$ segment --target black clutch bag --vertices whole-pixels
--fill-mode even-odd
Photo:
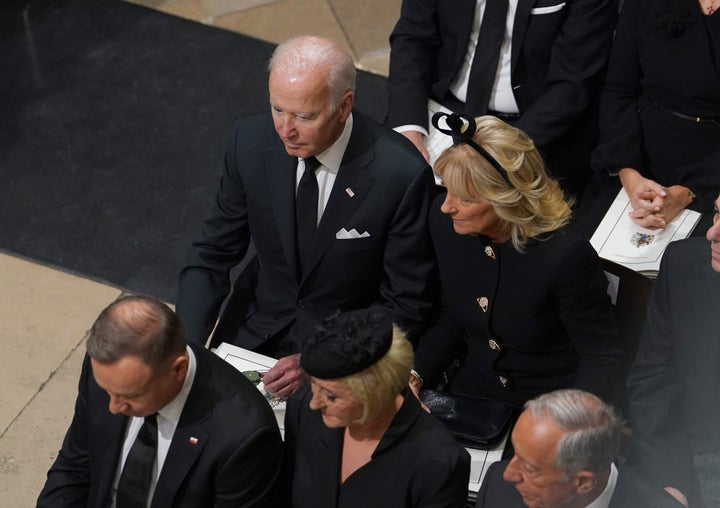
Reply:
[[[479,397],[432,390],[422,390],[420,394],[420,400],[429,408],[431,413],[447,427],[459,443],[467,447],[481,449],[490,449],[497,445],[504,437],[511,424],[513,411],[513,406],[505,402]]]

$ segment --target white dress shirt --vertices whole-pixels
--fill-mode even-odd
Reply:
[[[343,130],[338,139],[327,149],[321,153],[314,155],[321,165],[315,171],[318,184],[318,205],[317,222],[319,223],[330,196],[333,187],[345,152],[351,135],[353,123],[352,112],[348,117]],[[305,170],[305,164],[302,158],[299,158],[296,173],[296,192]]]
[[[188,371],[182,387],[177,396],[169,403],[158,411],[157,417],[158,437],[158,445],[156,459],[147,505],[149,508],[158,479],[166,458],[175,431],[194,380],[197,367],[197,361],[191,348],[186,346],[189,360]],[[144,417],[131,417],[128,424],[119,463],[112,486],[112,503],[110,507],[114,508],[117,488],[122,469],[131,448],[144,422]]]
[[[618,476],[618,471],[615,464],[611,463],[611,469],[608,481],[602,493],[592,502],[585,508],[608,508],[614,492]]]
[[[509,0],[506,22],[506,27],[498,61],[498,65],[488,107],[489,109],[506,113],[518,113],[519,110],[512,91],[511,76],[511,59],[512,33],[514,25],[515,14],[517,9],[518,0]],[[471,66],[474,58],[483,16],[485,11],[486,0],[477,0],[476,10],[469,41],[466,50],[464,62],[457,79],[450,87],[450,91],[462,102],[466,101],[468,84]]]
[[[512,33],[518,0],[509,0],[505,33],[501,47],[497,70],[487,109],[506,113],[520,113],[512,90],[511,73]],[[477,0],[475,14],[463,64],[456,79],[449,88],[455,97],[464,103],[467,97],[467,90],[471,66],[473,61],[486,4],[486,0]],[[421,132],[424,136],[428,136],[427,130],[418,125],[402,125],[394,128],[397,132],[416,131]]]

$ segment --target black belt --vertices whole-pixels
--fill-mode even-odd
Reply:
[[[504,121],[509,122],[513,122],[519,120],[521,116],[519,113],[508,113],[490,110],[486,114],[494,116]]]
[[[672,110],[661,104],[656,102],[651,102],[650,104],[676,117],[680,118],[684,120],[691,121],[695,123],[709,123],[717,125],[720,125],[720,118],[714,117],[699,117],[688,115]]]

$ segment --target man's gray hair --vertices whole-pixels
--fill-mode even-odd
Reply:
[[[606,473],[612,461],[616,459],[620,449],[623,423],[614,409],[593,394],[578,389],[563,389],[544,394],[525,403],[525,408],[536,418],[548,417],[553,419],[559,426],[567,432],[560,440],[556,451],[555,464],[568,478],[583,470],[599,474]]]
[[[345,51],[332,41],[322,37],[307,35],[293,37],[279,45],[275,50],[267,66],[270,72],[279,72],[285,75],[312,73],[328,73],[327,81],[331,104],[335,110],[340,105],[342,97],[346,92],[355,90],[356,71],[352,57]]]
[[[87,334],[86,348],[89,356],[102,364],[111,364],[128,355],[138,355],[144,363],[154,369],[160,368],[186,350],[187,337],[179,318],[166,304],[154,298],[140,295],[126,295],[117,299],[102,311]]]

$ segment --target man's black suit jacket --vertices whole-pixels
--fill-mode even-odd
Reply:
[[[197,346],[192,346],[197,360],[196,375],[174,435],[154,493],[152,508],[171,507],[259,507],[275,508],[276,482],[282,467],[282,442],[275,418],[267,402],[260,393],[241,373],[212,353]],[[48,477],[37,503],[38,508],[102,507],[109,506],[111,488],[123,443],[128,417],[109,413],[109,396],[95,382],[90,361],[86,355],[81,374],[74,416],[58,457],[48,473]]]
[[[597,100],[605,71],[618,9],[618,0],[518,0],[512,35],[511,62],[511,84],[521,117],[515,124],[529,135],[549,160],[551,168],[578,160],[587,167],[589,178],[589,156],[597,137]],[[429,97],[447,105],[451,93],[448,88],[457,78],[463,63],[475,14],[476,0],[403,0],[400,18],[390,37],[391,53],[389,84],[389,106],[387,124],[392,127],[409,124],[428,127],[427,102]],[[560,168],[559,173],[570,173],[574,168]],[[474,117],[479,112],[465,111]]]
[[[662,487],[675,486],[687,496],[691,505],[700,498],[692,454],[720,450],[720,365],[720,313],[718,307],[720,300],[720,275],[712,270],[710,244],[705,238],[696,237],[670,244],[664,254],[659,273],[648,303],[646,323],[635,360],[628,379],[628,389],[630,397],[629,418],[633,431],[633,450],[631,458],[645,478]]]
[[[655,489],[641,482],[637,476],[631,469],[620,467],[617,482],[608,508],[681,508],[682,505],[669,495],[660,489]],[[509,461],[495,462],[488,470],[478,495],[476,508],[527,508],[515,486],[511,483],[504,480],[502,475]]]
[[[205,222],[201,238],[190,247],[186,265],[181,272],[177,310],[194,341],[203,342],[214,325],[220,306],[229,290],[229,270],[240,262],[252,241],[256,249],[259,268],[254,302],[238,302],[242,310],[232,305],[224,313],[241,313],[243,322],[236,337],[220,337],[225,341],[252,349],[293,327],[304,329],[336,310],[347,311],[377,304],[386,308],[400,325],[411,328],[421,323],[432,306],[434,262],[426,221],[431,200],[436,191],[431,170],[414,148],[404,137],[354,111],[352,133],[331,193],[318,228],[318,241],[309,265],[300,276],[296,253],[295,190],[297,158],[288,155],[274,129],[270,112],[240,120],[225,156],[225,166],[213,210]],[[337,239],[336,234],[342,229],[370,236],[352,239]]]

